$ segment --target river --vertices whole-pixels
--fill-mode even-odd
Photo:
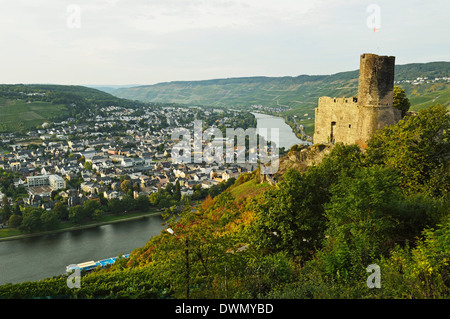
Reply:
[[[259,133],[267,139],[270,139],[270,134],[271,128],[279,128],[279,148],[284,147],[287,152],[291,146],[298,144],[308,144],[308,142],[300,140],[294,133],[289,125],[286,124],[283,118],[270,115],[252,112],[252,114],[256,117],[257,121],[257,128],[267,128],[267,134],[263,134],[263,132]]]
[[[0,285],[10,282],[14,283],[39,280],[65,273],[67,265],[90,261],[95,261],[128,253],[137,248],[144,246],[152,236],[160,234],[164,227],[162,224],[165,220],[160,216],[151,216],[141,219],[100,226],[91,228],[60,233],[0,242]]]
[[[144,246],[151,237],[159,234],[164,227],[162,216],[151,216],[144,219],[129,221],[80,230],[70,231],[49,235],[5,241],[0,241],[0,285],[10,282],[15,283],[27,281],[34,281],[65,273],[67,265],[94,260],[95,261],[128,253],[137,248]],[[280,145],[287,150],[293,145],[307,143],[297,138],[290,127],[286,124],[283,118],[259,113],[253,113],[257,119],[257,128],[267,128],[270,135],[270,128],[278,128]]]

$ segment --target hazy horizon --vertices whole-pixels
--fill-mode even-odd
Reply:
[[[178,81],[193,81],[260,76],[275,77],[307,75],[326,75],[359,69],[359,54],[366,53],[395,56],[397,65],[443,61],[450,61],[450,45],[445,35],[450,29],[448,1],[358,1],[352,0],[324,1],[282,0],[278,1],[262,0],[90,0],[59,1],[53,0],[18,0],[9,2],[1,1],[0,22],[2,28],[0,58],[4,62],[0,74],[0,83],[40,83],[93,86],[136,86]]]
[[[105,83],[95,84],[79,84],[73,83],[75,84],[67,84],[68,85],[77,85],[95,88],[97,87],[118,88],[132,87],[143,86],[147,86],[166,83],[177,82],[187,82],[206,81],[223,80],[237,78],[248,78],[248,76],[243,76],[239,77],[217,78],[202,79],[198,80],[171,80],[167,81],[148,84],[144,83],[138,84],[140,83],[134,84],[109,84]],[[349,72],[359,70],[357,69],[353,70],[349,70],[335,73],[331,74],[311,74],[287,75],[273,76],[274,77],[296,77],[304,75],[311,76],[333,75],[333,74]],[[3,84],[21,84],[54,85],[66,85],[66,84],[54,83],[0,83]],[[441,62],[450,62],[450,61],[430,61],[426,62],[418,62],[402,64],[400,65],[413,64],[419,64],[423,63],[424,64],[428,63]],[[253,77],[273,77],[271,76],[261,75],[250,76]],[[397,67],[400,64],[396,64]]]

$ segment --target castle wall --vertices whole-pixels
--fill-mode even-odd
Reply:
[[[357,124],[358,126],[358,107],[356,102],[354,102],[353,98],[339,98],[321,97],[319,99],[318,108],[315,109],[315,124],[314,143],[327,143],[334,142],[353,143],[357,137],[358,133]]]
[[[379,130],[388,125],[393,125],[397,123],[401,118],[401,111],[393,107],[359,107],[358,118],[358,126],[357,137],[353,143],[357,142],[356,143],[364,148],[366,145],[366,141],[374,134]]]
[[[358,98],[337,98],[323,97],[319,98],[318,106],[315,110],[315,124],[314,143],[340,143],[351,144],[356,143],[362,147],[366,147],[366,143],[375,132],[387,125],[395,125],[401,118],[401,111],[393,107],[393,87],[394,79],[395,57],[389,56],[380,56],[373,54],[362,54],[360,57],[360,67],[358,87]]]

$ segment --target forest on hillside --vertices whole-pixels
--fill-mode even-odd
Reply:
[[[365,151],[354,145],[337,144],[323,160],[302,173],[294,169],[288,170],[277,185],[261,183],[258,171],[242,175],[231,187],[213,198],[209,195],[196,211],[188,207],[178,216],[167,216],[167,226],[173,230],[154,237],[144,246],[133,251],[129,258],[120,258],[113,266],[82,275],[80,288],[68,289],[67,275],[54,277],[42,281],[0,285],[0,298],[261,298],[304,298],[373,298],[388,299],[448,298],[450,285],[450,226],[449,201],[450,179],[448,160],[450,155],[449,138],[450,116],[444,107],[438,104],[419,111],[416,116],[407,116],[396,125],[386,127],[371,138]],[[381,272],[380,286],[368,279],[374,266]]]
[[[164,106],[175,106],[172,104],[150,103],[119,98],[105,92],[95,89],[82,86],[72,85],[32,84],[0,84],[0,112],[2,116],[0,118],[0,132],[20,134],[25,134],[27,131],[32,130],[46,122],[57,122],[64,121],[68,119],[78,119],[98,114],[102,107],[114,106],[118,106],[126,108],[136,108],[146,106],[157,108]]]
[[[0,98],[7,99],[15,99],[24,100],[28,102],[46,102],[57,105],[65,105],[68,109],[68,115],[72,117],[79,116],[89,110],[95,111],[96,108],[105,107],[113,105],[119,105],[123,107],[128,107],[133,108],[145,105],[151,105],[147,103],[119,98],[105,92],[95,89],[82,86],[72,85],[33,84],[0,84]],[[20,120],[19,116],[16,120]]]
[[[317,105],[318,98],[322,96],[347,97],[353,96],[357,93],[359,70],[353,70],[329,75],[307,75],[274,77],[260,76],[205,80],[201,81],[176,81],[116,89],[111,93],[119,97],[142,101],[176,103],[187,105],[198,105],[233,108],[241,108],[248,109],[255,105],[260,105],[265,108],[271,108],[279,112],[296,111],[298,116],[312,111]],[[431,62],[429,63],[415,63],[395,66],[395,81],[412,81],[419,77],[426,77],[431,81],[437,78],[450,78],[450,62]],[[436,83],[423,83],[417,87],[406,82],[402,84],[410,95],[410,88],[420,88],[422,95],[427,91],[445,91],[449,89],[448,83],[445,79],[441,86],[432,86]]]

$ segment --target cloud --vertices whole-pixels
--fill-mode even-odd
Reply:
[[[134,1],[132,6],[127,2],[116,1],[114,8],[120,11],[112,13],[108,2],[98,2],[93,5],[86,5],[88,10],[97,10],[98,14],[109,12],[129,26],[133,30],[149,32],[153,34],[164,34],[189,30],[234,28],[259,27],[269,25],[274,22],[292,25],[300,25],[307,21],[306,13],[315,6],[313,1],[293,0],[215,0],[168,0],[163,1]]]
[[[384,54],[396,55],[401,63],[430,61],[435,57],[448,58],[448,43],[442,35],[449,28],[448,11],[448,0],[437,0],[431,4],[418,1],[354,0],[118,0],[16,0],[2,2],[0,6],[0,59],[7,62],[0,67],[0,82],[27,81],[66,82],[71,81],[82,82],[87,72],[90,77],[83,82],[106,83],[112,79],[111,74],[124,83],[136,83],[135,77],[140,76],[141,81],[154,83],[160,81],[254,75],[272,75],[321,74],[358,68],[358,55],[363,52],[380,50]],[[381,29],[377,34],[367,28],[367,6],[374,3],[381,7]],[[67,10],[72,3],[80,8],[80,28],[70,28],[67,23],[71,13]]]

